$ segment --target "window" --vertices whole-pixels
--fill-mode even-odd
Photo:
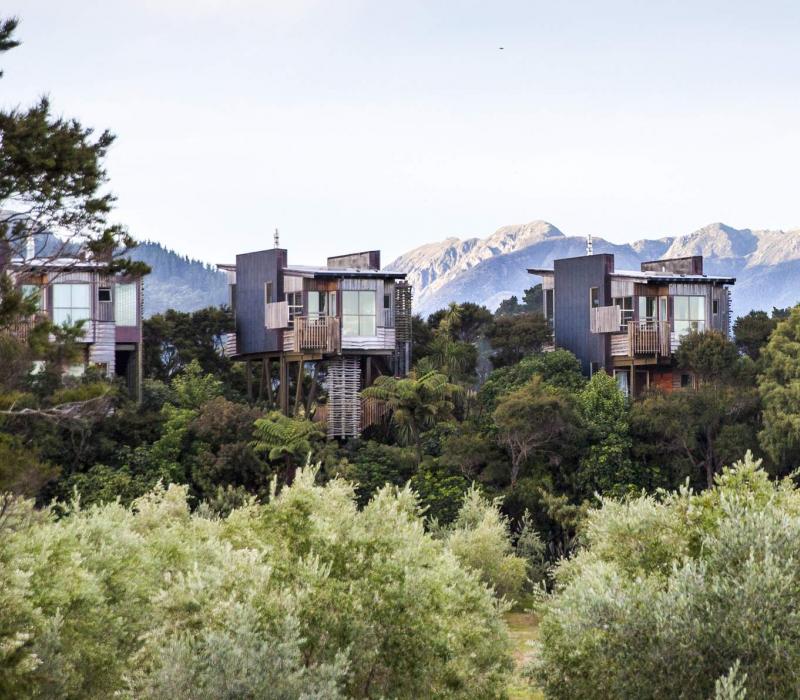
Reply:
[[[288,327],[293,329],[295,317],[302,315],[303,311],[302,296],[302,292],[290,292],[285,294],[288,308]]]
[[[674,296],[674,331],[679,335],[683,335],[690,332],[703,332],[705,329],[705,297],[701,296]]]
[[[264,316],[268,329],[270,326],[271,321],[269,320],[271,317],[269,309],[269,305],[273,302],[272,292],[273,288],[273,284],[270,280],[264,283]],[[230,306],[233,310],[234,306],[235,285],[229,285],[231,296],[230,298],[231,302]]]
[[[91,319],[91,284],[72,284],[60,283],[53,285],[53,322],[58,325],[66,323],[71,324]]]
[[[374,291],[342,291],[342,298],[343,305],[342,314],[342,328],[344,336],[376,336],[376,330],[376,295]]]
[[[615,370],[614,375],[619,391],[626,397],[630,397],[629,374],[628,370]]]
[[[712,314],[715,316],[719,315],[718,314],[718,304],[719,304],[718,300],[713,300],[712,303]]]
[[[685,374],[681,374],[681,379],[680,383],[682,388],[686,388],[691,386],[691,377],[689,374],[683,373]]]
[[[591,287],[590,290],[590,308],[596,308],[600,306],[599,291],[598,287]]]
[[[639,313],[639,323],[654,323],[657,319],[657,298],[655,297],[640,296],[638,299]]]
[[[117,284],[115,288],[114,303],[114,314],[116,325],[133,327],[137,325],[138,314],[137,313],[137,283],[129,283],[127,284]]]
[[[21,289],[23,296],[27,299],[35,299],[37,309],[41,311],[44,307],[44,297],[41,289],[38,285],[24,284]]]
[[[634,313],[633,298],[632,296],[625,296],[627,297],[615,298],[612,299],[612,305],[620,307],[621,311],[621,319],[620,330],[626,330],[629,322],[633,320]]]
[[[544,314],[547,319],[551,321],[551,326],[554,315],[554,289],[545,289],[544,292]]]
[[[112,293],[110,287],[98,287],[98,302],[112,302]]]
[[[308,293],[308,317],[311,319],[317,319],[321,317],[336,316],[336,292],[312,291]]]

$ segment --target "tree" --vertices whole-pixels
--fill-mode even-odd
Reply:
[[[82,250],[109,258],[109,270],[126,270],[139,273],[147,272],[145,266],[120,257],[112,263],[110,257],[134,246],[135,242],[120,225],[108,225],[107,219],[115,197],[104,189],[108,177],[102,163],[115,137],[107,130],[95,138],[92,129],[85,128],[77,120],[52,117],[48,98],[43,98],[27,110],[15,109],[0,111],[0,208],[3,214],[0,224],[0,275],[7,275],[10,255],[31,236],[37,241],[38,257],[58,258],[67,252]],[[0,22],[0,54],[20,44],[13,36],[19,20],[7,19]]]
[[[167,381],[193,361],[197,361],[204,372],[212,374],[229,376],[232,371],[232,361],[223,354],[223,335],[234,331],[234,320],[230,309],[209,307],[191,313],[169,310],[162,314],[156,314],[143,322],[144,374],[149,377]]]
[[[451,420],[454,408],[454,397],[459,393],[459,388],[449,382],[447,376],[435,371],[427,371],[421,374],[413,370],[407,378],[400,379],[387,376],[378,377],[373,385],[361,392],[363,397],[375,399],[385,404],[390,412],[390,420],[400,445],[413,445],[416,451],[417,463],[421,462],[423,453],[422,444],[422,434],[424,430],[432,428],[437,422]]]
[[[552,340],[552,330],[547,320],[540,314],[525,313],[520,315],[497,318],[487,335],[494,351],[492,362],[495,367],[507,366],[518,362],[525,356],[542,351],[542,346]]]
[[[766,344],[777,323],[777,318],[770,318],[766,312],[753,310],[744,316],[738,317],[734,323],[733,330],[736,345],[740,351],[745,353],[754,360],[758,359],[761,350]]]
[[[747,442],[755,440],[755,428],[759,404],[757,391],[751,386],[732,384],[705,384],[695,390],[652,393],[633,405],[632,420],[636,450],[636,460],[643,467],[648,464],[660,470],[668,469],[669,473],[661,475],[663,485],[675,487],[689,476],[695,486],[712,486],[715,476],[725,463],[730,463],[746,446]]]
[[[543,292],[541,282],[525,290],[521,302],[515,294],[510,297],[501,301],[495,314],[497,316],[505,316],[516,315],[526,313],[543,313]]]
[[[276,410],[255,421],[255,426],[253,447],[257,453],[264,454],[270,461],[277,462],[283,461],[284,467],[284,483],[292,483],[296,468],[310,461],[324,440],[324,431],[318,423],[307,420],[288,417]]]
[[[800,691],[796,670],[800,657],[800,636],[793,619],[800,601],[800,574],[796,565],[800,551],[800,495],[791,480],[774,484],[748,453],[744,460],[718,475],[713,489],[698,494],[686,489],[659,497],[645,496],[619,501],[604,498],[600,508],[590,512],[582,534],[583,546],[573,557],[557,565],[555,593],[543,602],[540,629],[541,650],[530,671],[541,682],[547,698],[714,698],[716,681],[735,670],[748,698],[796,697]]]
[[[567,433],[572,423],[572,407],[562,393],[545,385],[540,376],[534,376],[527,384],[505,396],[499,402],[493,414],[494,423],[497,430],[498,442],[509,451],[511,458],[510,482],[513,489],[521,469],[528,458],[535,453],[551,449],[559,439]]]
[[[84,509],[74,503],[59,512],[34,510],[30,502],[14,500],[0,542],[0,696],[20,699],[40,697],[189,699],[198,697],[365,698],[485,698],[503,696],[512,664],[507,632],[501,615],[504,607],[477,577],[424,528],[417,499],[409,489],[384,488],[363,508],[358,508],[352,486],[338,479],[317,486],[315,469],[299,470],[295,483],[261,505],[250,500],[223,517],[190,512],[186,487],[159,488],[126,507],[116,502]]]
[[[675,353],[676,361],[679,367],[692,371],[701,382],[710,383],[730,382],[739,370],[739,354],[735,344],[729,340],[722,332],[712,330],[699,333],[689,333],[683,337]]]
[[[464,495],[460,508],[454,522],[442,530],[441,535],[446,545],[464,565],[477,571],[483,581],[493,589],[496,595],[513,600],[518,598],[526,581],[527,561],[514,553],[510,523],[500,510],[501,499],[488,500],[474,485]]]
[[[630,487],[649,485],[640,482],[639,475],[631,460],[630,412],[628,402],[619,389],[614,378],[601,371],[594,374],[577,399],[578,410],[587,433],[585,450],[580,461],[578,480],[585,497],[590,497],[596,492],[609,495],[617,490],[625,491]]]
[[[763,404],[763,428],[759,434],[760,444],[775,462],[790,468],[800,466],[800,305],[792,310],[788,318],[778,323],[767,344],[762,350],[762,372],[758,379],[758,388]]]
[[[479,400],[486,411],[493,411],[499,399],[504,395],[524,385],[536,375],[540,376],[547,385],[564,390],[568,393],[577,393],[587,382],[581,371],[580,361],[569,351],[564,349],[557,349],[553,351],[525,357],[516,364],[495,369],[481,388],[479,395]]]

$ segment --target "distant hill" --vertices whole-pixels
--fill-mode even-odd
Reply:
[[[144,305],[145,317],[171,309],[188,312],[211,306],[217,306],[228,303],[228,293],[226,275],[213,266],[178,254],[157,243],[151,242],[142,242],[130,254],[131,259],[143,261],[151,267],[152,271],[145,279],[144,288]]]
[[[386,267],[406,272],[413,287],[415,311],[426,315],[454,301],[481,303],[494,310],[502,300],[514,294],[519,295],[538,280],[526,272],[528,267],[549,266],[557,258],[585,255],[586,239],[582,236],[568,236],[548,222],[536,221],[527,224],[503,227],[487,238],[447,239],[441,242],[421,246],[399,257]],[[774,306],[782,307],[800,303],[800,230],[780,231],[737,229],[721,223],[715,223],[683,236],[641,240],[634,243],[619,245],[595,237],[593,247],[595,253],[615,253],[615,268],[637,270],[643,260],[701,254],[705,259],[705,271],[709,274],[735,275],[737,281],[733,288],[733,309],[736,316],[754,309],[770,310]]]

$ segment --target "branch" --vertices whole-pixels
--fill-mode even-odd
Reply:
[[[56,422],[75,421],[82,421],[88,419],[105,417],[111,414],[111,397],[108,391],[101,395],[84,401],[69,402],[48,408],[27,408],[15,409],[14,404],[8,409],[0,410],[0,415],[15,417],[38,417]]]

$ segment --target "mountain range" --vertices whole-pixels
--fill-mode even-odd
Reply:
[[[534,221],[529,223],[502,227],[486,238],[448,239],[416,248],[402,255],[388,265],[389,269],[406,272],[414,291],[414,309],[424,316],[452,301],[481,303],[494,310],[503,298],[518,295],[539,280],[526,272],[527,268],[551,266],[554,259],[586,254],[586,237],[568,236],[547,221]],[[629,244],[615,244],[600,238],[593,239],[593,253],[614,253],[616,269],[638,270],[642,261],[663,258],[703,254],[705,274],[731,275],[737,278],[732,294],[734,315],[741,315],[753,309],[771,310],[773,306],[784,307],[800,303],[800,229],[785,231],[737,229],[722,223],[713,223],[687,235],[640,240]]]
[[[171,308],[181,311],[189,312],[210,306],[217,306],[228,303],[228,291],[226,275],[214,266],[179,254],[159,244],[150,241],[141,243],[131,251],[130,258],[147,263],[151,268],[151,273],[145,277],[144,288],[144,316],[148,317]]]
[[[526,272],[528,267],[551,266],[554,259],[586,254],[586,237],[567,235],[548,222],[534,221],[527,224],[504,226],[486,238],[450,238],[413,249],[388,264],[386,268],[406,272],[413,287],[415,312],[427,315],[453,301],[469,301],[485,305],[494,310],[502,300],[513,295],[519,296],[539,280]],[[722,223],[713,223],[687,235],[640,240],[629,244],[615,244],[600,238],[593,238],[594,253],[614,253],[616,269],[638,269],[643,260],[703,254],[706,274],[730,275],[737,278],[732,294],[734,315],[742,315],[751,310],[790,306],[800,302],[800,229],[784,231],[737,229]],[[226,276],[212,265],[180,255],[155,242],[145,242],[133,251],[132,257],[148,263],[154,271],[145,279],[145,315],[149,316],[172,308],[187,312],[228,302]]]

